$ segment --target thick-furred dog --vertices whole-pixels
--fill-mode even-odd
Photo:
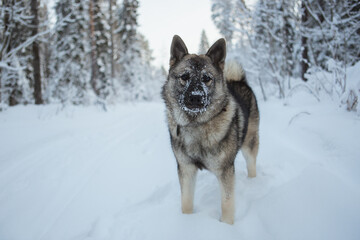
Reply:
[[[162,96],[165,102],[167,110],[167,118],[172,148],[177,161],[178,173],[181,189],[182,213],[192,213],[196,175],[198,169],[206,169],[214,173],[220,182],[222,198],[221,204],[222,210],[221,221],[231,224],[234,222],[234,186],[235,182],[234,169],[234,161],[238,151],[241,150],[245,158],[249,177],[256,177],[256,160],[259,143],[259,113],[255,96],[253,92],[247,83],[242,67],[234,61],[225,64],[226,50],[226,44],[224,39],[220,39],[212,45],[205,55],[189,54],[186,46],[180,37],[175,35],[172,42],[169,74],[167,80],[162,89]]]

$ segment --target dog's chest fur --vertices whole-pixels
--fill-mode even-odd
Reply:
[[[236,130],[234,129],[236,126],[236,107],[233,101],[229,101],[229,104],[219,113],[210,120],[204,123],[198,124],[190,124],[185,126],[181,126],[176,123],[173,118],[169,119],[171,136],[175,147],[178,151],[182,151],[188,158],[182,161],[191,161],[196,164],[200,164],[201,166],[210,170],[220,167],[219,165],[227,154],[224,153],[227,151],[232,151],[236,153],[238,144]]]

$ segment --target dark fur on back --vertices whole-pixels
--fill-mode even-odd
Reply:
[[[244,126],[242,130],[242,138],[240,139],[239,146],[240,148],[244,140],[244,139],[246,135],[248,127],[248,123],[250,115],[250,110],[252,110],[256,112],[258,112],[257,101],[256,103],[256,98],[253,98],[254,94],[252,90],[249,86],[246,81],[245,74],[241,80],[242,81],[228,81],[227,84],[228,89],[232,96],[234,97],[238,104],[241,109],[241,112],[244,118]],[[258,114],[254,113],[255,114],[259,117]]]

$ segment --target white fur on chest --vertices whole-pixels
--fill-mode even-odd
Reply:
[[[203,124],[202,126],[190,127],[182,127],[181,130],[180,137],[186,147],[193,147],[195,148],[197,146],[203,148],[210,148],[217,144],[222,140],[226,133],[227,129],[223,128],[218,129],[214,128],[212,128],[211,124]]]
[[[221,167],[221,161],[218,159],[223,159],[226,155],[225,151],[220,151],[215,153],[211,150],[212,148],[217,149],[219,142],[225,134],[222,132],[214,132],[210,133],[199,127],[198,128],[188,129],[184,132],[181,133],[181,137],[183,141],[185,149],[186,155],[192,159],[201,161],[204,166],[211,171],[215,171]]]
[[[233,117],[235,113],[235,107],[232,101],[227,107],[226,111],[223,112],[209,121],[205,123],[194,126],[186,126],[180,127],[179,136],[178,136],[183,143],[187,151],[188,152],[195,155],[198,154],[205,154],[203,153],[197,153],[196,151],[209,149],[208,150],[217,148],[219,143],[222,141],[231,129],[230,128]]]
[[[205,164],[207,168],[212,169],[219,167],[216,164],[220,162],[217,160],[224,158],[226,154],[224,153],[225,149],[220,150],[219,147],[220,142],[225,138],[229,131],[231,131],[230,127],[236,111],[236,105],[234,100],[231,97],[228,104],[219,114],[209,119],[209,121],[197,124],[186,123],[184,126],[184,113],[176,112],[174,115],[168,112],[168,116],[170,131],[173,138],[182,143],[184,154],[190,158],[189,160],[183,159],[183,161],[200,160]],[[178,119],[174,117],[178,115]]]

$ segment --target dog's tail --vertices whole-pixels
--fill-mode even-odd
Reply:
[[[245,73],[242,67],[237,61],[233,60],[228,60],[230,61],[226,61],[224,71],[224,76],[227,82],[235,81],[236,82],[246,81],[246,78]]]

